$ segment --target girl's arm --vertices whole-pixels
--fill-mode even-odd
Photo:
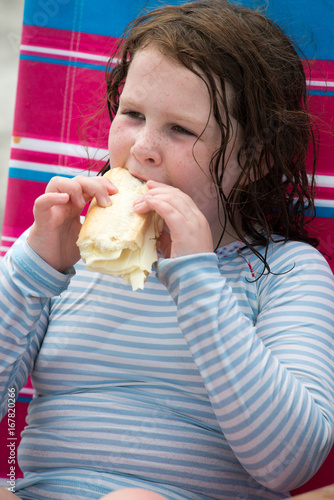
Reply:
[[[307,245],[296,243],[289,243],[280,247],[270,264],[274,274],[263,277],[257,285],[259,313],[254,324],[241,310],[237,299],[219,269],[215,254],[204,254],[159,261],[158,277],[167,287],[177,306],[179,323],[203,379],[220,427],[238,459],[246,470],[261,484],[272,490],[288,491],[307,481],[316,471],[327,455],[333,443],[333,383],[334,282],[332,274],[327,264],[319,253]]]
[[[219,425],[240,463],[259,483],[272,490],[288,491],[307,481],[317,470],[327,455],[333,443],[333,397],[334,377],[333,373],[334,287],[333,276],[326,262],[318,252],[308,245],[297,243],[276,246],[270,261],[272,274],[263,276],[254,286],[253,296],[258,296],[258,310],[252,319],[244,313],[224,276],[224,268],[220,271],[217,257],[213,252],[207,230],[207,223],[190,198],[174,188],[150,181],[149,197],[139,200],[136,210],[143,213],[148,208],[155,209],[164,219],[170,231],[170,250],[161,253],[172,258],[160,261],[158,268],[158,278],[167,287],[177,306],[179,324],[202,376]],[[249,251],[248,258],[255,273],[260,273],[262,263]],[[244,278],[243,288],[254,279],[250,274]],[[249,270],[246,260],[243,268]],[[246,298],[241,290],[241,300]]]
[[[7,413],[7,398],[9,390],[17,396],[19,392],[26,382],[27,378],[33,367],[47,328],[49,311],[49,301],[50,297],[58,295],[68,286],[71,275],[59,273],[43,261],[29,246],[24,235],[12,248],[6,255],[0,263],[0,419]]]
[[[90,177],[78,176],[71,179],[63,177],[56,177],[52,178],[46,189],[45,193],[36,200],[34,206],[34,221],[28,238],[28,242],[32,249],[46,262],[55,269],[62,272],[74,265],[80,258],[79,250],[76,243],[81,226],[80,215],[86,203],[95,196],[100,206],[107,206],[111,203],[110,195],[117,193],[117,188],[105,177]]]
[[[6,413],[7,390],[15,387],[17,393],[23,387],[33,366],[47,328],[48,318],[49,298],[60,294],[68,285],[70,277],[67,273],[80,257],[76,243],[81,225],[80,214],[86,203],[94,196],[102,206],[110,205],[110,195],[118,191],[107,178],[78,176],[72,179],[61,177],[54,177],[47,186],[45,194],[37,199],[34,206],[34,223],[29,232],[27,239],[14,246],[0,265],[0,306],[1,310],[0,325],[0,381],[2,416]]]

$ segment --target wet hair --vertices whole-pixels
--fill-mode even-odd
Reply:
[[[309,235],[306,227],[309,220],[314,214],[314,177],[317,155],[317,144],[314,124],[308,109],[306,80],[302,60],[293,44],[280,27],[262,12],[246,8],[225,0],[198,0],[174,6],[165,6],[144,14],[129,24],[106,71],[109,113],[111,121],[117,112],[120,94],[132,60],[138,50],[151,46],[160,50],[162,54],[181,64],[199,76],[205,82],[210,96],[211,110],[221,129],[221,145],[211,158],[210,169],[225,215],[225,220],[229,220],[241,241],[261,259],[270,272],[266,259],[267,249],[273,234],[280,235],[284,241],[291,240],[303,241],[317,246],[317,240]],[[222,188],[227,160],[227,145],[233,134],[231,116],[241,125],[244,138],[238,152],[241,176],[227,195]],[[259,244],[267,247],[264,256],[256,249]],[[310,158],[309,176],[306,169],[306,155]],[[241,217],[242,227],[238,230],[238,213]],[[222,222],[222,236],[225,230],[224,217]],[[110,167],[107,163],[103,171]]]

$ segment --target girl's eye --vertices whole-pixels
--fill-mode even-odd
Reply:
[[[176,131],[176,132],[184,135],[194,136],[196,135],[192,132],[180,126],[176,125],[174,127],[173,125],[173,130]]]
[[[135,119],[143,119],[144,117],[144,115],[136,111],[132,111],[130,110],[128,111],[124,111],[123,114]]]

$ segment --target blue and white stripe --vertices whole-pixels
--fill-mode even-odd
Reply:
[[[7,356],[2,356],[0,381],[6,396],[8,384],[20,389],[31,371],[35,392],[19,451],[20,464],[25,473],[25,479],[17,483],[17,494],[23,499],[89,498],[97,499],[109,491],[126,486],[145,487],[161,493],[171,500],[202,500],[247,498],[251,500],[287,498],[289,490],[308,479],[320,465],[333,443],[333,361],[334,299],[333,276],[326,262],[316,250],[302,243],[273,244],[269,258],[274,274],[264,275],[254,283],[251,270],[257,275],[261,270],[260,261],[250,252],[232,244],[218,257],[212,253],[158,261],[157,274],[151,273],[143,291],[134,292],[119,279],[87,271],[80,262],[76,267],[76,274],[62,275],[51,269],[20,240],[1,262],[1,293],[8,299],[2,306],[0,323],[1,345],[7,347]]]

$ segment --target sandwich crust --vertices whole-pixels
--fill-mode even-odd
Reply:
[[[131,175],[127,169],[117,167],[110,170],[105,174],[118,189],[117,193],[111,196],[112,205],[104,208],[98,205],[94,197],[91,203],[77,241],[81,256],[89,270],[100,272],[123,277],[126,282],[131,284],[133,289],[143,288],[147,277],[151,271],[152,265],[157,259],[156,241],[163,227],[163,220],[157,213],[152,211],[144,215],[137,214],[134,210],[134,200],[148,190],[146,183]]]

